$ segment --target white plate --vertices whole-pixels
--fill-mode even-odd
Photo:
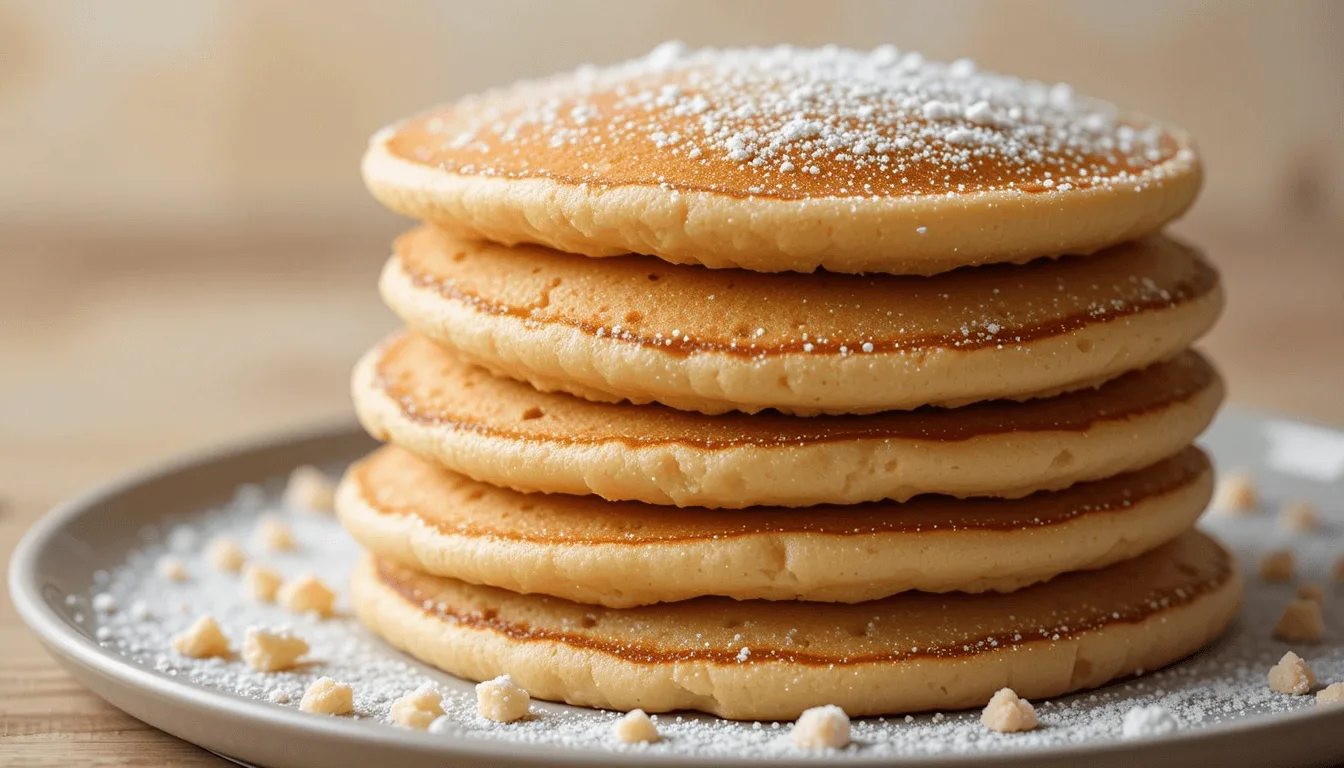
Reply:
[[[1021,738],[976,736],[975,713],[855,724],[859,745],[843,753],[808,754],[786,747],[787,724],[752,731],[752,724],[723,724],[700,715],[661,718],[672,737],[662,744],[634,751],[605,742],[601,736],[615,715],[539,702],[537,721],[506,728],[488,727],[455,709],[463,724],[444,733],[410,732],[372,720],[320,717],[186,679],[193,676],[94,637],[104,619],[88,603],[132,553],[158,546],[155,532],[172,520],[216,520],[241,485],[264,483],[274,492],[290,469],[303,463],[338,467],[374,447],[372,441],[351,427],[325,434],[260,443],[148,470],[53,510],[27,533],[10,562],[10,591],[20,614],[59,661],[93,691],[138,719],[233,759],[274,768],[333,768],[346,765],[441,766],[454,761],[493,766],[545,763],[575,765],[733,765],[842,763],[932,766],[1136,766],[1306,766],[1344,760],[1344,708],[1316,708],[1309,697],[1266,697],[1263,671],[1287,646],[1267,640],[1275,614],[1292,589],[1248,579],[1248,604],[1228,637],[1197,658],[1166,671],[1102,689],[1094,725],[1081,728],[1092,706],[1086,693],[1041,707],[1045,730]],[[1266,512],[1248,520],[1212,519],[1205,525],[1234,547],[1247,567],[1269,546],[1291,545],[1305,574],[1327,580],[1334,555],[1344,552],[1344,432],[1233,411],[1222,416],[1203,441],[1222,469],[1247,468],[1257,476],[1269,510],[1287,498],[1306,498],[1321,507],[1326,527],[1312,536],[1281,532]],[[1165,736],[1122,740],[1117,714],[1132,703],[1169,702],[1194,695],[1216,669],[1233,670],[1203,691],[1223,709]],[[1298,650],[1311,661],[1323,683],[1344,679],[1344,621],[1344,600],[1331,593],[1326,602],[1329,636],[1325,644]],[[407,673],[433,679],[454,700],[467,701],[471,686],[406,660]],[[354,551],[331,520],[301,523],[332,528],[318,538],[336,560]],[[405,659],[351,624],[350,632],[389,665]]]

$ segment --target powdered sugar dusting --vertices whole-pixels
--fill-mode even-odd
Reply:
[[[885,44],[867,52],[830,46],[814,49],[790,47],[691,50],[670,42],[639,59],[604,68],[588,66],[563,76],[470,98],[411,124],[424,134],[404,147],[406,156],[459,173],[502,177],[559,176],[583,184],[619,184],[647,171],[646,181],[674,190],[702,189],[786,198],[958,194],[970,191],[1060,192],[1095,186],[1127,185],[1141,187],[1168,173],[1167,160],[1188,168],[1195,158],[1165,129],[1140,118],[1124,115],[1112,104],[1079,96],[1066,84],[1050,84],[984,72],[968,59],[942,64]]]
[[[354,686],[356,718],[388,721],[393,700],[428,683],[444,692],[444,714],[430,730],[445,738],[508,740],[535,745],[539,749],[591,749],[701,757],[797,757],[800,753],[788,740],[789,723],[735,723],[699,715],[663,714],[656,720],[663,742],[625,746],[611,737],[611,725],[621,715],[534,701],[531,719],[511,724],[490,723],[476,713],[473,686],[428,668],[387,648],[348,616],[345,577],[359,550],[332,519],[300,513],[282,512],[300,546],[295,552],[275,553],[247,550],[249,557],[291,576],[310,571],[340,590],[336,616],[328,620],[294,615],[244,597],[238,575],[194,567],[189,580],[178,584],[155,574],[155,561],[167,552],[194,563],[208,540],[221,534],[245,541],[259,514],[272,508],[279,496],[249,485],[228,506],[143,531],[144,542],[121,566],[98,574],[92,590],[73,599],[68,609],[101,644],[136,664],[188,682],[254,700],[263,705],[296,707],[306,686],[324,675]],[[1290,647],[1310,662],[1322,684],[1344,679],[1344,633],[1336,619],[1344,601],[1333,589],[1326,594],[1327,641],[1318,647],[1297,647],[1271,640],[1269,628],[1294,587],[1263,582],[1248,573],[1248,597],[1240,619],[1223,641],[1187,662],[1095,691],[1034,704],[1042,726],[1030,733],[994,734],[981,727],[978,711],[856,720],[852,728],[854,743],[832,757],[896,758],[944,754],[1002,754],[1005,750],[1042,749],[1101,743],[1125,738],[1125,715],[1138,706],[1159,707],[1184,731],[1313,706],[1312,697],[1273,694],[1265,683],[1266,670]],[[310,663],[291,671],[269,674],[254,672],[237,658],[195,660],[172,653],[167,640],[203,613],[215,616],[237,652],[246,626],[287,626],[311,645]],[[1253,566],[1263,549],[1290,543],[1298,553],[1303,577],[1326,583],[1338,542],[1329,535],[1294,535],[1277,530],[1272,514],[1209,521],[1209,528],[1235,548],[1243,565]],[[1153,738],[1168,727],[1154,709],[1129,729],[1129,739]],[[1330,532],[1340,511],[1323,505]],[[742,664],[755,656],[746,650]]]

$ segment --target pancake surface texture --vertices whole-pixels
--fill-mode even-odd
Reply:
[[[1207,426],[1222,399],[1223,386],[1215,370],[1196,352],[1185,352],[1170,361],[1124,375],[1100,387],[1028,402],[992,401],[951,409],[926,409],[861,416],[792,417],[775,413],[706,415],[654,405],[596,403],[559,393],[541,393],[522,383],[488,374],[421,335],[396,335],[368,353],[356,367],[352,388],[357,411],[368,432],[479,481],[526,492],[567,493],[667,505],[738,508],[755,505],[799,506],[907,499],[917,494],[1015,497],[1139,469],[1181,451]]]
[[[548,594],[576,601],[621,607],[715,595],[746,599],[860,602],[915,589],[930,592],[1012,590],[1070,571],[1104,567],[1160,546],[1189,530],[1212,494],[1212,472],[1206,457],[1195,447],[1143,471],[1013,500],[922,496],[903,504],[889,502],[799,509],[759,507],[733,511],[655,507],[635,502],[607,502],[592,497],[522,494],[479,483],[388,446],[351,468],[336,495],[342,525],[373,555],[417,571],[520,592]]]
[[[1100,685],[1139,669],[1152,670],[1190,654],[1220,634],[1235,614],[1242,587],[1233,558],[1205,535],[1193,531],[1158,550],[1106,570],[1072,574],[1008,595],[934,595],[915,593],[854,605],[759,602],[712,598],[618,610],[508,592],[420,574],[368,557],[355,568],[351,599],[362,622],[397,647],[452,674],[479,681],[506,672],[534,697],[615,710],[640,708],[653,713],[689,708],[737,719],[791,719],[809,707],[833,703],[854,716],[982,706],[996,690],[1009,685],[1025,699],[1045,698]]]
[[[1213,325],[1223,303],[1218,274],[1194,249],[1158,235],[1090,256],[966,269],[932,277],[771,274],[670,265],[648,257],[590,259],[531,246],[510,247],[467,240],[435,228],[421,228],[399,238],[380,282],[385,300],[407,325],[494,372],[525,381],[544,391],[562,390],[594,400],[652,402],[709,413],[774,409],[798,414],[863,413],[1006,398],[1021,399],[1087,386],[1176,355]]]
[[[385,129],[373,137],[363,163],[365,181],[378,200],[402,213],[506,244],[535,243],[590,256],[648,253],[669,261],[746,269],[929,274],[967,265],[1090,252],[1153,232],[1188,208],[1200,186],[1201,169],[1188,135],[1057,86],[981,72],[966,60],[944,66],[886,46],[865,52],[829,47],[689,51],[667,43],[646,57],[609,68],[586,67],[575,72],[467,98]]]

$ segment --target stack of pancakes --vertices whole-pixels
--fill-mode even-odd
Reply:
[[[697,709],[732,718],[786,718],[825,703],[858,715],[976,706],[1007,685],[1026,698],[1058,695],[1173,662],[1215,638],[1237,610],[1241,583],[1228,553],[1191,527],[1211,496],[1212,467],[1193,442],[1223,398],[1218,373],[1190,345],[1214,323],[1222,303],[1218,275],[1198,252],[1157,232],[1190,205],[1199,187],[1200,165],[1185,134],[1054,86],[979,72],[967,61],[941,66],[891,48],[704,50],[665,45],[640,60],[513,86],[428,112],[376,134],[364,161],[364,177],[378,200],[426,223],[400,238],[381,278],[382,295],[408,327],[359,362],[352,387],[362,423],[388,445],[349,470],[337,498],[342,522],[370,553],[353,577],[358,616],[391,643],[454,674],[479,680],[506,673],[536,697],[610,709]]]

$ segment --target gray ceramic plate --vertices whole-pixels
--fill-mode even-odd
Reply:
[[[494,737],[488,732],[461,735],[408,732],[375,722],[320,717],[195,684],[156,670],[94,641],[91,618],[71,609],[72,597],[90,595],[98,571],[117,567],[143,540],[143,528],[226,504],[241,484],[276,481],[297,464],[338,466],[369,450],[374,443],[351,427],[312,436],[267,441],[148,470],[58,508],[35,525],[16,550],[10,568],[10,587],[18,611],[60,663],[98,695],[143,721],[233,759],[262,766],[330,768],[347,765],[439,766],[457,762],[494,766],[544,763],[574,765],[690,764],[760,765],[759,757],[681,753],[676,750],[615,751],[592,745]],[[1134,740],[1115,737],[1051,747],[901,757],[901,764],[940,766],[1059,766],[1086,763],[1093,767],[1146,765],[1307,766],[1344,761],[1344,708],[1312,708],[1305,699],[1287,711],[1247,712],[1188,725],[1173,735]],[[1328,570],[1330,553],[1338,551],[1344,526],[1344,432],[1234,411],[1225,414],[1203,441],[1222,468],[1250,468],[1270,501],[1301,497],[1321,505],[1327,526],[1305,550],[1304,567]],[[1228,532],[1216,520],[1212,527],[1246,559],[1276,538],[1269,520]],[[1322,646],[1312,663],[1344,680],[1344,643]],[[891,764],[893,754],[861,748],[829,759],[852,764]],[[1267,631],[1244,615],[1227,640],[1208,655]],[[772,764],[814,764],[828,757],[785,753],[769,757]],[[1344,629],[1333,621],[1334,596],[1327,605],[1332,640]],[[562,705],[541,705],[549,711],[584,715]],[[1244,684],[1263,687],[1263,672],[1257,671]]]

